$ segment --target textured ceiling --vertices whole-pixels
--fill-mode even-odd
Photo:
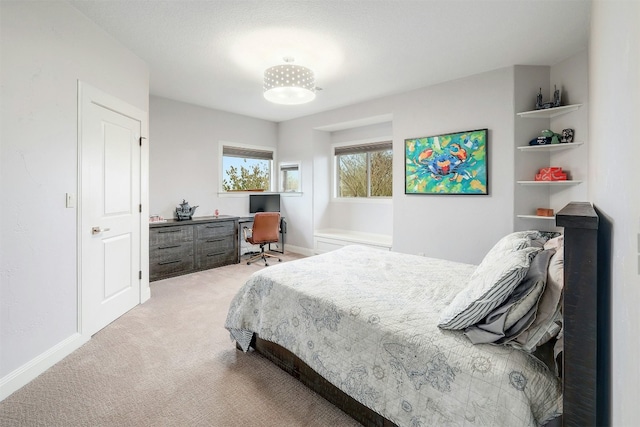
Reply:
[[[151,94],[199,105],[278,122],[516,64],[535,65],[552,65],[587,47],[590,0],[426,0],[252,1],[208,0],[138,1],[72,0],[71,4],[150,65]],[[281,63],[284,56],[293,56],[296,64],[312,68],[316,73],[316,85],[323,89],[312,103],[295,106],[280,106],[269,103],[262,97],[262,77],[265,68]]]

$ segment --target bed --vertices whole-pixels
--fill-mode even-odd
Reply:
[[[563,357],[545,360],[521,349],[519,345],[473,344],[470,338],[478,318],[477,303],[447,318],[446,314],[476,280],[492,249],[479,266],[414,256],[355,246],[263,269],[252,276],[232,301],[225,326],[241,350],[255,349],[365,425],[385,426],[474,425],[536,426],[544,424],[564,414],[564,425],[597,425],[600,402],[596,400],[598,387],[596,326],[598,321],[596,302],[597,287],[596,268],[597,216],[589,203],[572,203],[557,214],[557,225],[564,228],[564,304]],[[520,251],[518,256],[533,260],[543,249],[540,243],[540,249]],[[475,322],[472,326],[460,328],[460,322]],[[543,348],[558,347],[552,339]],[[553,361],[560,361],[557,376]],[[484,305],[489,298],[484,295],[479,299]]]

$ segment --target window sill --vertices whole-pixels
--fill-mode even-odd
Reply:
[[[258,191],[260,192],[254,191],[234,191],[230,192],[217,192],[218,197],[225,198],[232,198],[247,197],[253,194],[279,194],[285,197],[298,197],[302,196],[303,192],[270,192]]]
[[[378,198],[371,198],[355,197],[351,198],[343,197],[333,197],[331,201],[338,203],[350,203],[373,204],[392,204],[392,197]]]

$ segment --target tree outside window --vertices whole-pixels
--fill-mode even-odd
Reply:
[[[224,145],[222,152],[222,189],[227,192],[236,191],[271,191],[271,174],[273,159],[273,152],[271,151]]]
[[[337,187],[337,197],[353,198],[362,197],[392,197],[392,144],[390,140],[385,142],[339,147],[335,148],[337,171],[336,175]]]

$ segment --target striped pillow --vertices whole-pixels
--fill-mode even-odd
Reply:
[[[468,284],[441,313],[438,326],[444,329],[464,329],[480,321],[495,308],[504,302],[523,279],[527,273],[533,258],[542,248],[537,246],[524,248],[517,250],[504,252],[499,256],[486,257],[473,273]]]

